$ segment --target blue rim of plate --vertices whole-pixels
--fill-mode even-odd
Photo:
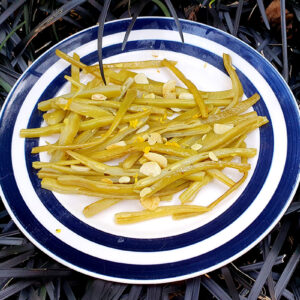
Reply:
[[[278,98],[284,115],[287,129],[287,156],[284,170],[281,177],[280,182],[268,204],[254,222],[243,231],[228,242],[217,248],[204,254],[188,259],[171,263],[152,265],[138,265],[117,263],[93,257],[77,250],[64,243],[44,228],[28,209],[21,196],[12,171],[11,154],[10,147],[5,147],[1,156],[0,174],[3,200],[13,219],[32,242],[49,255],[72,268],[87,274],[106,279],[125,282],[142,282],[149,283],[169,281],[193,276],[216,268],[242,254],[266,235],[281,217],[290,202],[299,182],[299,138],[300,134],[299,123],[299,114],[296,103],[288,87],[282,78],[270,64],[249,46],[229,35],[208,26],[188,21],[181,21],[183,32],[198,35],[212,40],[239,54],[255,67],[268,83]],[[259,159],[264,161],[264,165],[259,163],[248,186],[233,206],[212,222],[190,232],[176,236],[166,237],[162,239],[142,239],[125,238],[127,243],[118,243],[119,237],[100,231],[82,223],[64,209],[50,192],[41,190],[35,174],[29,172],[31,181],[43,203],[52,214],[72,230],[98,243],[122,250],[150,252],[160,250],[163,242],[164,250],[168,250],[189,245],[192,236],[197,242],[206,238],[205,231],[214,234],[226,227],[232,218],[241,213],[250,205],[251,200],[248,196],[251,190],[258,192],[268,174],[268,167],[271,163],[273,150],[273,136],[271,123],[266,128],[260,130],[261,139],[268,138],[271,144],[266,146],[261,144]],[[7,98],[2,110],[0,122],[0,141],[2,145],[11,145],[13,129],[9,124],[13,124],[18,114],[17,106],[19,107],[31,88],[45,70],[59,59],[53,54],[57,47],[66,53],[88,42],[97,38],[97,27],[92,27],[66,39],[53,47],[44,54],[28,68],[18,81]],[[143,41],[129,41],[125,51],[132,51],[148,49],[161,49],[184,53],[197,57],[202,55],[201,59],[220,68],[220,59],[215,54],[202,51],[191,45],[183,45],[179,42],[160,40],[147,40]],[[133,30],[152,29],[177,30],[172,19],[164,18],[140,18],[137,22]],[[129,21],[122,20],[109,23],[105,26],[104,36],[126,31]],[[55,80],[43,94],[44,99],[54,94],[60,86],[65,70]],[[27,168],[31,169],[31,162],[37,158],[30,155],[30,149],[36,144],[38,140],[26,140],[25,149],[27,158],[26,162]],[[247,78],[240,72],[247,96],[255,92],[255,88]],[[29,127],[34,127],[41,122],[41,116],[33,112],[30,118]],[[120,53],[120,48],[115,46],[103,48],[104,56]],[[260,101],[254,108],[259,114],[268,115],[264,102]],[[83,58],[84,63],[94,63],[96,59],[96,52]],[[70,215],[65,221],[61,216],[66,213]]]

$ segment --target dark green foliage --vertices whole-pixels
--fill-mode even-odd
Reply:
[[[125,39],[124,46],[134,24],[135,18],[139,15],[177,16],[211,25],[236,36],[264,55],[283,75],[298,100],[300,92],[300,71],[299,26],[300,6],[299,1],[291,0],[285,3],[289,13],[285,22],[282,17],[277,24],[265,10],[272,1],[252,0],[235,1],[205,0],[168,1],[160,0],[131,0],[129,5],[128,0],[117,0],[105,1],[87,0],[17,0],[0,2],[0,106],[15,82],[28,65],[49,48],[62,39],[80,30],[105,21],[128,17],[130,9],[133,20]],[[299,193],[297,193],[285,216],[271,233],[256,247],[229,265],[203,276],[185,281],[155,286],[129,285],[103,281],[82,275],[58,264],[37,249],[18,231],[1,203],[0,214],[0,299],[105,299],[109,300],[162,299],[184,300],[203,299],[257,299],[261,297],[295,299],[300,299],[300,271],[299,267],[300,249],[299,243],[300,211]],[[282,5],[281,16],[286,15]],[[101,30],[99,44],[101,49]]]

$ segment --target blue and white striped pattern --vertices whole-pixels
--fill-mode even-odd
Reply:
[[[231,36],[211,27],[188,21],[182,21],[185,43],[181,43],[173,20],[168,18],[142,18],[137,20],[124,53],[121,49],[121,43],[129,22],[125,20],[106,23],[103,54],[108,61],[152,59],[156,57],[177,60],[179,68],[203,90],[219,90],[230,88],[230,81],[223,67],[222,53],[229,53],[243,84],[246,98],[258,91],[262,99],[254,107],[258,114],[267,116],[270,122],[262,128],[251,134],[247,140],[248,147],[258,147],[258,156],[250,160],[252,167],[248,180],[232,195],[226,199],[211,212],[201,216],[180,221],[173,221],[169,218],[149,221],[140,224],[121,226],[113,223],[113,212],[141,209],[135,201],[126,201],[118,207],[109,209],[106,213],[88,220],[83,217],[82,208],[90,202],[85,196],[61,195],[40,189],[40,182],[31,166],[33,160],[47,160],[47,154],[31,155],[31,148],[52,139],[21,139],[18,134],[21,128],[40,127],[43,115],[35,109],[38,102],[67,91],[64,76],[70,73],[70,66],[55,56],[55,48],[71,54],[75,51],[81,56],[84,63],[93,64],[97,62],[97,27],[90,28],[70,37],[56,45],[34,62],[20,78],[9,95],[2,110],[0,121],[0,142],[2,146],[0,173],[3,200],[14,221],[31,241],[51,257],[75,270],[92,276],[114,281],[132,283],[158,283],[184,279],[211,271],[231,261],[246,252],[267,234],[279,220],[291,201],[299,181],[299,142],[300,132],[298,108],[292,94],[283,79],[267,61],[247,45]],[[206,204],[226,189],[215,183],[204,190],[196,200],[196,204]],[[167,79],[171,76],[165,69],[158,73],[154,70],[149,76]],[[61,229],[59,234],[55,229]]]

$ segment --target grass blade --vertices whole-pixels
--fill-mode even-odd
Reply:
[[[283,67],[282,74],[285,80],[288,81],[288,64],[287,45],[287,36],[286,23],[285,4],[285,0],[281,0],[280,2],[281,20],[281,30],[282,44],[283,62]]]
[[[283,225],[271,249],[271,250],[267,256],[264,264],[250,292],[249,296],[249,300],[256,300],[259,295],[261,290],[267,279],[268,275],[269,275],[280,250],[284,242],[291,224],[291,222],[290,221],[286,221]]]
[[[244,0],[240,0],[239,2],[238,0],[238,5],[235,17],[234,27],[233,31],[233,35],[236,36],[237,34],[240,22],[241,15],[244,2]]]
[[[229,293],[231,296],[233,300],[239,300],[239,295],[236,288],[230,271],[228,267],[226,266],[221,269],[223,277],[224,277]]]
[[[24,262],[29,259],[35,255],[34,250],[30,250],[32,251],[29,251],[14,257],[1,263],[0,266],[1,269],[6,268],[10,268],[18,265]]]
[[[104,4],[104,6],[98,20],[99,27],[98,30],[98,44],[97,42],[98,48],[98,53],[100,72],[101,76],[104,83],[106,86],[106,82],[104,74],[103,65],[103,61],[102,63],[103,58],[102,54],[103,38],[104,25],[106,17],[110,4],[111,0],[106,0]]]
[[[11,5],[0,15],[0,25],[9,17],[14,14],[14,13],[20,6],[24,4],[25,0],[20,0],[18,1],[13,1]]]
[[[11,277],[20,278],[41,278],[52,277],[65,276],[69,276],[72,272],[71,270],[67,269],[32,269],[14,268],[10,268],[6,269],[2,268],[0,271],[0,278],[7,278]]]
[[[170,13],[168,9],[165,5],[164,3],[159,0],[152,0],[152,2],[156,4],[162,11],[166,17],[171,17]]]
[[[65,294],[67,298],[67,300],[76,300],[76,298],[71,287],[67,281],[64,281],[63,285],[63,289]]]
[[[281,275],[275,287],[275,293],[276,299],[280,299],[281,296],[283,291],[286,287],[296,268],[299,262],[300,258],[300,243],[298,243],[298,245],[296,249],[292,255],[289,261]]]
[[[151,285],[153,286],[148,286],[146,294],[146,296],[145,300],[147,300],[160,299],[161,297],[162,292],[162,288],[161,285]]]
[[[218,299],[227,300],[231,300],[231,298],[216,282],[212,279],[205,276],[203,276],[202,279],[202,285],[214,296]]]
[[[10,90],[12,86],[8,84],[8,83],[3,80],[2,79],[0,76],[0,85],[5,91],[6,92],[8,93]]]
[[[123,52],[126,46],[127,40],[128,42],[129,35],[135,23],[137,18],[140,14],[144,8],[151,0],[145,0],[147,1],[139,2],[135,12],[134,13],[132,17],[132,19],[129,25],[125,34],[124,39],[122,45],[122,50]]]
[[[25,21],[24,21],[21,23],[13,29],[12,30],[6,37],[2,42],[0,45],[0,52],[1,50],[9,39],[11,38],[11,36],[25,24]]]
[[[270,27],[268,19],[266,13],[263,1],[261,0],[257,0],[257,2],[262,18],[265,24],[267,29],[270,30]]]
[[[180,37],[182,42],[184,43],[184,39],[181,25],[178,18],[177,14],[170,0],[165,0],[165,2],[171,14],[174,19],[179,32]]]
[[[141,285],[132,285],[132,286],[129,293],[128,298],[128,300],[138,300],[140,295],[142,291],[143,286]]]
[[[31,41],[41,32],[46,28],[50,26],[56,22],[58,20],[68,13],[77,6],[87,1],[85,0],[72,0],[63,5],[59,8],[55,10],[46,18],[33,29],[14,49],[15,55],[17,56],[23,53]]]
[[[199,297],[201,282],[201,277],[198,277],[187,280],[186,284],[186,288],[184,300],[189,300],[198,299]]]
[[[3,300],[8,298],[14,295],[22,290],[35,283],[35,281],[29,280],[23,280],[25,281],[20,281],[1,290],[0,293],[0,299]]]

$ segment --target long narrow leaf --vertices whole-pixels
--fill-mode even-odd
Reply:
[[[170,12],[175,21],[177,27],[179,32],[180,37],[182,42],[184,43],[184,39],[181,25],[178,18],[177,14],[170,0],[165,0],[166,5],[167,5]]]
[[[3,300],[8,298],[14,295],[25,288],[35,283],[35,281],[31,280],[23,280],[25,281],[20,281],[12,285],[11,285],[0,291],[0,299]]]
[[[31,41],[42,31],[53,24],[58,20],[68,13],[77,6],[87,1],[85,0],[72,0],[63,5],[59,8],[54,11],[46,18],[40,23],[23,39],[21,43],[18,44],[15,49],[15,55],[18,55],[23,53]]]
[[[63,289],[65,294],[67,298],[67,300],[76,300],[76,298],[72,289],[68,282],[69,281],[64,281],[63,285]]]
[[[25,21],[24,21],[21,23],[10,32],[3,41],[0,45],[0,52],[1,50],[9,39],[11,38],[11,36],[25,24]]]
[[[238,5],[235,17],[234,27],[233,31],[233,35],[236,36],[237,34],[240,22],[241,15],[244,2],[244,0],[240,0],[239,2],[238,0]]]
[[[170,12],[169,12],[167,7],[166,7],[162,1],[158,0],[152,0],[152,2],[156,4],[162,11],[166,17],[171,17]]]
[[[231,300],[231,298],[216,282],[212,279],[205,276],[203,276],[202,279],[202,285],[214,296],[218,299],[227,300]]]
[[[266,26],[269,31],[270,29],[270,27],[268,19],[266,13],[264,5],[263,0],[257,0],[257,2],[261,15]]]
[[[233,300],[239,300],[239,296],[236,288],[232,277],[229,268],[225,266],[225,267],[222,268],[221,271],[226,283],[228,290],[228,291],[231,296]]]
[[[14,14],[14,13],[20,6],[24,4],[25,0],[20,0],[18,1],[12,1],[12,3],[0,16],[0,25],[9,17]]]
[[[97,42],[98,48],[98,53],[100,72],[101,76],[104,83],[106,86],[106,82],[103,68],[103,64],[102,60],[103,60],[102,54],[103,39],[104,25],[107,13],[109,9],[109,7],[111,0],[106,0],[98,21],[99,26],[98,31],[98,44]]]
[[[11,277],[20,278],[37,278],[50,277],[65,276],[69,276],[72,272],[71,270],[67,269],[33,269],[13,268],[10,268],[6,269],[1,269],[0,272],[0,278],[7,278]]]
[[[291,224],[291,222],[287,221],[283,224],[283,225],[273,245],[271,250],[266,258],[264,265],[261,270],[249,295],[249,300],[257,300],[257,298],[268,276],[269,275],[277,256],[284,242]]]
[[[14,257],[1,263],[0,266],[1,269],[5,268],[9,268],[14,267],[20,264],[34,256],[35,254],[34,250],[31,250],[29,251]]]
[[[295,270],[299,262],[300,258],[300,242],[292,255],[289,261],[281,275],[275,287],[275,295],[278,300],[281,296],[283,291],[287,285]]]
[[[187,280],[186,287],[185,295],[184,300],[189,300],[198,299],[199,297],[201,281],[201,277],[198,277]]]
[[[11,87],[8,83],[3,80],[2,79],[0,76],[0,86],[8,93],[10,91]]]
[[[287,45],[287,40],[286,23],[285,4],[285,0],[281,0],[280,2],[281,18],[281,30],[282,44],[283,62],[283,67],[282,74],[285,80],[288,81],[288,64]]]
[[[143,288],[142,285],[133,285],[130,290],[128,297],[128,300],[138,300]]]
[[[151,0],[145,0],[147,1],[143,1],[139,2],[135,12],[132,17],[132,19],[129,25],[125,34],[124,39],[122,45],[122,52],[125,49],[126,45],[126,44],[128,40],[129,35],[135,23],[137,18],[140,14],[144,8]]]

